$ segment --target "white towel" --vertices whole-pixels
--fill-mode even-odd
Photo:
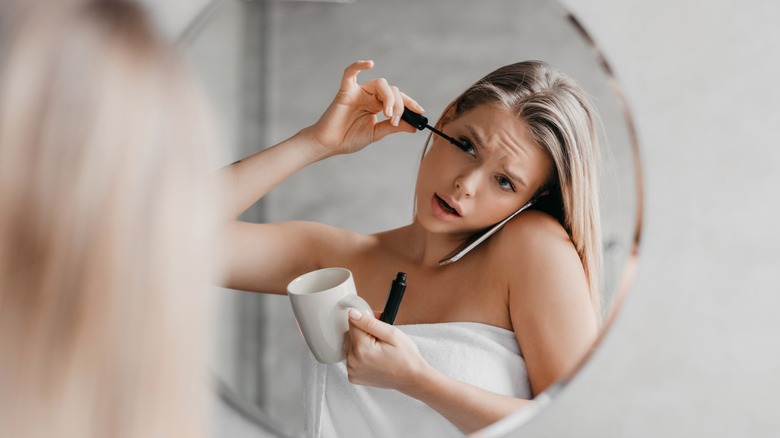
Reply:
[[[464,436],[458,429],[426,404],[396,391],[351,384],[348,380],[345,362],[329,365],[320,364],[306,348],[303,366],[303,383],[306,435],[317,438],[430,436],[435,437]],[[396,326],[412,338],[424,359],[434,367],[447,376],[500,394],[527,399],[532,397],[524,361],[513,331],[485,324],[466,322]]]

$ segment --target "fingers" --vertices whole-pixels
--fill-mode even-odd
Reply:
[[[360,86],[382,104],[382,111],[385,116],[390,119],[393,126],[399,126],[401,116],[406,106],[418,113],[424,113],[425,111],[418,103],[399,90],[397,86],[391,86],[385,78],[378,78],[364,83]]]
[[[374,341],[371,335],[362,330],[358,327],[354,325],[350,319],[349,329],[345,334],[345,350],[348,355],[356,355],[361,345],[365,346]]]
[[[396,98],[396,96],[392,88],[385,78],[379,78],[365,82],[361,87],[370,94],[373,95],[376,100],[382,104],[382,112],[388,119],[393,118]]]
[[[398,86],[392,86],[383,78],[367,82],[362,86],[368,91],[374,94],[376,99],[382,102],[383,108],[383,112],[390,120],[390,125],[396,127],[400,126],[401,117],[406,107],[420,114],[425,112],[421,105],[399,90]],[[415,132],[415,129],[409,130],[404,129],[404,131]]]
[[[391,120],[391,124],[397,127],[400,122],[401,116],[404,110],[404,102],[401,91],[396,86],[392,86],[391,89],[394,98],[393,107],[393,114]]]
[[[353,343],[359,342],[359,339],[362,337],[360,331],[365,332],[362,335],[370,335],[382,341],[390,344],[394,344],[395,332],[398,329],[375,318],[371,315],[360,311],[352,307],[349,312],[350,328],[350,333]],[[360,330],[352,331],[352,326]]]
[[[349,65],[345,70],[342,78],[341,85],[341,90],[346,90],[353,86],[357,85],[357,77],[360,71],[371,69],[374,65],[373,60],[367,60],[365,61],[357,61]]]
[[[404,108],[407,107],[418,113],[426,112],[417,102],[399,90],[398,86],[391,86],[385,78],[378,78],[359,85],[368,101],[364,101],[367,109],[372,112],[381,112],[389,119],[386,124],[384,121],[376,124],[373,139],[375,141],[391,133],[400,131],[411,132],[416,132],[415,128],[400,123]],[[358,88],[357,77],[360,71],[371,69],[374,65],[373,61],[356,61],[346,68],[343,75],[341,85],[341,92],[352,93]]]
[[[403,105],[420,114],[424,113],[425,111],[423,107],[413,99],[406,95],[405,93],[401,92],[401,94],[403,101]]]
[[[375,142],[381,139],[390,134],[398,132],[404,132],[413,133],[418,132],[416,128],[406,122],[400,123],[398,127],[392,125],[390,120],[386,120],[376,124],[374,128],[374,133],[373,138]]]

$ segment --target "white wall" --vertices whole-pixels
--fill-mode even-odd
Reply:
[[[591,361],[550,407],[523,427],[523,436],[632,437],[692,437],[768,436],[780,433],[780,421],[775,400],[780,384],[780,319],[776,316],[780,307],[780,233],[777,229],[778,196],[772,190],[780,185],[780,123],[780,52],[780,3],[775,0],[719,1],[680,0],[673,2],[626,0],[564,0],[597,40],[624,86],[638,126],[645,168],[646,198],[645,224],[637,280],[612,330]],[[171,34],[199,9],[203,0],[181,0],[154,8]]]
[[[190,24],[200,11],[213,2],[213,0],[138,0],[142,3],[144,3],[154,16],[160,28],[164,34],[173,39],[182,33],[185,28]]]

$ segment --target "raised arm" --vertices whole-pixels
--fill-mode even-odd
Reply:
[[[358,61],[347,67],[342,78],[340,88],[333,101],[318,121],[313,125],[303,129],[289,139],[228,166],[224,170],[226,183],[232,199],[231,209],[232,217],[237,216],[287,178],[307,165],[334,155],[355,152],[393,132],[415,132],[415,128],[405,123],[399,123],[405,104],[419,112],[424,111],[417,103],[381,78],[358,84],[357,79],[359,72],[373,67],[373,61]],[[377,116],[381,112],[388,118],[380,121]]]
[[[333,101],[315,124],[305,128],[287,140],[226,167],[223,171],[231,217],[237,216],[291,175],[310,164],[334,155],[356,152],[389,134],[396,132],[414,132],[415,128],[399,120],[405,105],[421,113],[419,105],[383,79],[376,79],[360,84],[356,81],[359,72],[373,67],[373,61],[357,61],[345,69],[340,88]],[[332,241],[351,241],[351,234],[317,224],[296,223],[278,224],[252,224],[235,222],[228,225],[225,235],[224,246],[226,265],[226,286],[237,289],[285,294],[284,283],[292,276],[318,267],[323,261],[321,247],[339,244]],[[378,116],[381,112],[388,118],[380,121]]]

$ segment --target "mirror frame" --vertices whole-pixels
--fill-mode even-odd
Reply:
[[[490,437],[507,436],[519,430],[525,423],[538,416],[541,411],[551,404],[561,391],[580,374],[584,366],[592,357],[603,342],[606,335],[611,329],[627,295],[634,282],[638,262],[645,210],[644,187],[638,135],[629,105],[623,89],[606,57],[585,27],[561,0],[555,0],[566,12],[567,20],[590,48],[599,66],[608,79],[610,87],[620,108],[627,131],[633,162],[633,172],[636,188],[636,220],[626,261],[609,304],[609,308],[596,340],[571,371],[535,397],[533,403],[480,430],[468,435],[474,437]],[[245,400],[219,376],[214,374],[214,388],[221,400],[234,409],[245,418],[265,431],[281,437],[291,437],[297,435],[280,425],[258,407]],[[210,0],[200,11],[175,40],[176,45],[181,51],[192,43],[200,33],[210,22],[224,4],[238,0]],[[355,0],[348,1],[328,1],[334,3],[351,3]]]
[[[534,403],[515,412],[487,427],[467,436],[481,438],[510,436],[551,404],[560,392],[581,373],[583,368],[603,342],[607,334],[612,328],[618,313],[622,306],[628,291],[634,283],[639,256],[639,249],[643,229],[644,211],[644,187],[638,134],[626,96],[611,66],[591,35],[573,13],[568,12],[567,19],[578,32],[594,53],[599,65],[610,81],[610,85],[621,109],[628,132],[632,152],[636,191],[636,219],[631,246],[624,268],[611,302],[609,310],[596,340],[588,351],[571,371],[533,399]]]

